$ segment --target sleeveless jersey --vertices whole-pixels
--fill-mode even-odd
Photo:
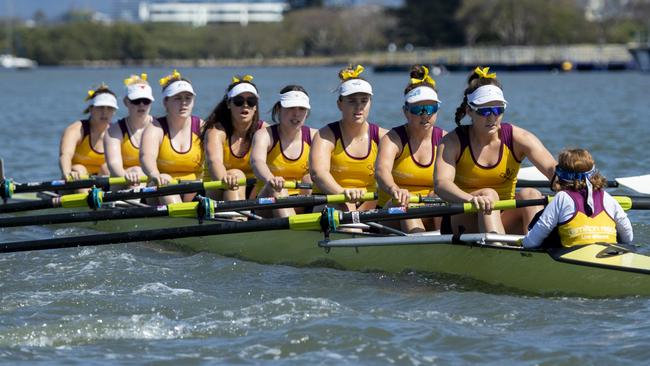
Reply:
[[[227,137],[226,142],[223,146],[223,161],[224,165],[227,170],[233,169],[237,169],[242,171],[245,175],[247,179],[255,178],[252,168],[250,164],[250,151],[251,153],[250,144],[243,156],[238,156],[232,151],[230,137]],[[258,130],[264,125],[264,121],[260,120],[256,130]],[[206,169],[207,171],[207,164]]]
[[[295,159],[291,159],[286,156],[281,145],[279,130],[279,125],[277,124],[270,127],[272,135],[272,146],[267,155],[266,163],[269,169],[274,176],[280,176],[286,178],[284,180],[301,181],[304,176],[309,173],[309,156],[311,144],[311,135],[309,126],[302,126],[302,147],[300,155]],[[300,194],[300,189],[289,189],[288,192],[291,195]],[[258,192],[263,186],[263,182],[257,182]]]
[[[127,126],[126,119],[125,118],[118,120],[118,125],[122,133],[121,153],[124,170],[130,168],[134,166],[140,166],[139,155],[139,148],[134,145],[131,140],[131,136]]]
[[[616,223],[613,218],[609,216],[603,205],[603,190],[598,190],[593,192],[594,209],[590,216],[586,210],[586,199],[584,193],[566,190],[565,192],[571,197],[575,205],[575,212],[573,217],[567,221],[558,225],[558,231],[562,246],[567,247],[594,243],[598,242],[603,243],[617,243],[617,238]]]
[[[407,189],[412,194],[420,194],[424,196],[428,195],[433,189],[433,182],[434,164],[437,148],[442,138],[443,132],[441,128],[434,126],[431,137],[432,153],[430,160],[423,164],[415,160],[410,145],[409,138],[407,132],[406,125],[402,125],[392,129],[399,136],[402,146],[402,151],[395,159],[392,171],[392,175],[395,182],[400,188]],[[379,191],[379,203],[383,206],[391,197],[387,192]]]
[[[363,188],[368,192],[376,192],[376,187],[374,165],[377,157],[379,138],[379,128],[377,124],[369,123],[368,134],[369,134],[368,149],[366,156],[360,157],[350,156],[345,149],[339,122],[334,122],[327,125],[332,131],[335,137],[335,146],[331,156],[330,165],[330,170],[333,177],[340,186],[344,188]]]
[[[200,118],[192,115],[191,120],[191,144],[189,149],[185,152],[180,152],[176,151],[171,142],[168,123],[166,117],[157,118],[164,132],[163,140],[160,146],[157,161],[157,165],[160,172],[168,174],[175,179],[186,180],[193,180],[200,179],[202,175],[203,159],[203,152],[200,142]]]
[[[72,160],[72,165],[79,164],[85,167],[90,175],[95,175],[99,174],[101,166],[105,161],[104,153],[94,150],[91,144],[91,135],[90,120],[82,120],[83,135],[82,140],[76,147]]]
[[[492,166],[483,166],[478,163],[475,158],[470,143],[468,126],[461,126],[456,128],[455,131],[460,141],[460,148],[461,152],[456,164],[456,173],[454,182],[459,188],[468,193],[483,188],[491,188],[495,189],[501,200],[510,199],[514,198],[518,172],[520,167],[520,161],[515,157],[513,146],[513,140],[512,125],[507,123],[501,123],[499,135],[501,142],[501,146],[497,163]]]

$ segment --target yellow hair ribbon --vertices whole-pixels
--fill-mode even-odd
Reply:
[[[86,100],[92,99],[94,96],[96,92],[95,90],[88,90]]]
[[[180,80],[181,78],[181,74],[175,69],[174,69],[171,75],[166,76],[162,78],[159,80],[159,84],[164,87],[171,81],[174,80]]]
[[[136,75],[132,75],[128,78],[124,79],[124,83],[126,87],[127,86],[131,85],[140,81],[146,81],[147,79],[147,75],[146,73],[142,73],[140,76]]]
[[[253,80],[253,76],[248,74],[246,75],[245,75],[240,79],[239,77],[235,76],[232,77],[231,83],[235,84],[243,81],[250,82]]]
[[[436,81],[430,77],[432,76],[429,75],[429,71],[427,67],[423,66],[422,67],[424,71],[424,75],[422,79],[412,78],[410,80],[410,84],[412,85],[422,83],[428,83],[435,87]]]
[[[478,75],[480,78],[495,79],[496,77],[496,73],[489,73],[489,67],[483,67],[485,68],[477,67],[474,69],[474,73]]]
[[[361,73],[365,70],[363,66],[358,64],[354,70],[348,69],[344,71],[341,72],[341,76],[344,81],[347,80],[359,77]]]

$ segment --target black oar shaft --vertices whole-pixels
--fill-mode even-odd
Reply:
[[[14,193],[37,192],[49,190],[63,190],[61,189],[69,190],[87,188],[95,186],[104,190],[108,190],[110,186],[109,177],[98,177],[93,179],[85,179],[67,182],[63,181],[58,181],[42,182],[37,184],[31,183],[15,184]]]
[[[0,218],[0,227],[12,227],[32,225],[45,225],[78,222],[89,222],[105,220],[120,220],[147,217],[161,217],[168,216],[168,211],[164,205],[160,207],[140,207],[124,209],[117,209],[64,213],[44,215],[35,215],[29,216]]]
[[[43,209],[58,207],[55,199],[46,199],[44,200],[29,201],[19,202],[13,202],[0,205],[0,213],[4,213]]]
[[[539,180],[518,180],[517,183],[517,187],[540,188],[550,188],[550,184],[549,181]],[[607,182],[607,187],[612,188],[620,187],[619,186],[618,182],[611,180]]]
[[[140,198],[147,198],[178,194],[190,193],[204,190],[202,182],[192,182],[190,183],[184,183],[173,185],[158,187],[147,187],[142,189],[108,192],[104,193],[103,198],[103,202],[110,202]]]
[[[319,196],[291,197],[292,196],[269,199],[263,198],[259,199],[235,201],[220,201],[215,203],[215,211],[231,211],[255,209],[274,209],[301,206],[315,206],[328,203],[327,196]]]
[[[104,245],[142,241],[164,240],[185,237],[195,237],[246,232],[289,229],[289,218],[277,218],[242,222],[228,222],[216,224],[195,225],[161,229],[90,235],[85,236],[10,242],[0,244],[0,253],[66,248],[86,246]],[[202,240],[220,240],[216,238],[205,238]]]
[[[632,202],[631,209],[645,210],[649,210],[650,208],[650,197],[634,196],[631,201]]]

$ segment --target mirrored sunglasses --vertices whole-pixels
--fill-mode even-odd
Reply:
[[[436,104],[432,104],[430,105],[411,105],[407,106],[408,111],[412,114],[415,115],[431,115],[435,114],[438,110],[440,105]]]
[[[475,107],[471,105],[470,104],[470,109],[471,109],[475,112],[481,116],[486,117],[490,115],[498,116],[504,113],[506,108],[505,106],[499,106],[479,107]]]
[[[236,96],[231,99],[233,104],[238,107],[242,107],[245,102],[247,106],[251,107],[255,107],[258,103],[258,99],[255,97],[251,97],[245,98],[241,96]]]

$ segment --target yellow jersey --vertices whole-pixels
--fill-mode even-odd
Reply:
[[[377,156],[379,140],[379,126],[370,122],[368,132],[370,138],[368,142],[368,151],[366,155],[361,157],[355,157],[348,154],[345,148],[340,127],[340,122],[333,122],[326,126],[332,131],[335,137],[335,146],[331,156],[330,165],[330,171],[333,177],[340,186],[344,188],[359,188],[364,189],[368,192],[376,192],[375,172],[374,166]]]
[[[122,134],[121,153],[124,170],[125,169],[140,165],[139,156],[139,147],[135,146],[132,141],[130,133],[127,126],[126,119],[124,118],[117,122]]]
[[[593,192],[594,209],[591,215],[587,213],[585,205],[585,199],[580,192],[567,190],[565,192],[571,197],[575,205],[575,212],[572,218],[565,222],[558,225],[558,231],[562,246],[567,247],[596,243],[617,243],[617,237],[616,222],[607,212],[603,206],[603,190],[598,190]]]
[[[499,134],[499,138],[501,142],[501,146],[497,163],[492,166],[484,166],[479,164],[474,157],[469,138],[469,126],[459,126],[455,130],[460,142],[460,155],[456,163],[456,173],[454,182],[459,188],[468,193],[484,188],[491,188],[495,189],[501,200],[510,199],[514,198],[518,172],[520,167],[521,162],[517,159],[513,148],[512,125],[507,123],[501,123]]]
[[[82,120],[83,135],[82,140],[76,147],[72,160],[72,165],[79,164],[85,167],[90,175],[95,175],[99,174],[101,166],[105,163],[104,153],[96,151],[92,146],[90,120]]]
[[[406,124],[393,128],[393,131],[399,136],[402,147],[400,154],[395,159],[391,173],[395,182],[400,188],[407,189],[412,194],[418,194],[426,196],[433,191],[433,184],[434,164],[436,153],[444,132],[441,128],[434,125],[431,138],[432,153],[428,163],[419,163],[414,157],[411,148],[407,131]],[[383,206],[392,197],[386,192],[380,190],[378,203]]]
[[[168,174],[175,179],[184,180],[192,180],[201,179],[203,166],[203,150],[200,143],[200,118],[196,116],[191,116],[191,142],[190,147],[187,151],[183,152],[176,151],[172,144],[169,134],[169,127],[166,117],[157,118],[164,132],[163,140],[160,146],[157,161],[157,165],[160,172]]]

